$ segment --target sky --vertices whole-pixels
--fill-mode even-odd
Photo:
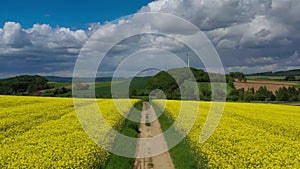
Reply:
[[[67,27],[73,30],[80,29],[86,29],[90,23],[100,22],[101,23],[114,20],[126,15],[132,14],[136,12],[143,6],[147,5],[147,4],[153,0],[102,0],[98,1],[94,0],[63,0],[42,0],[44,1],[28,0],[25,1],[21,0],[13,0],[9,1],[5,1],[1,2],[0,11],[0,24],[4,26],[4,22],[11,21],[17,22],[21,24],[23,28],[29,28],[36,24],[48,24],[53,27],[59,26],[62,27]]]
[[[158,0],[154,1],[140,0],[63,1],[53,0],[45,0],[41,3],[31,0],[25,1],[5,1],[1,3],[0,10],[0,78],[8,77],[23,74],[31,74],[65,76],[72,76],[74,66],[80,52],[90,39],[97,40],[100,49],[110,46],[120,36],[132,34],[141,29],[152,32],[157,32],[157,27],[146,19],[140,20],[138,24],[128,24],[135,19],[131,18],[122,19],[122,22],[110,22],[121,17],[132,14],[136,15],[143,12],[158,12],[172,14],[186,20],[201,30],[212,44],[218,53],[226,72],[237,71],[248,73],[294,69],[300,67],[300,1],[296,0],[196,0]],[[133,71],[135,65],[142,65],[145,60],[152,61],[147,66],[155,65],[162,69],[175,67],[181,65],[174,58],[174,63],[169,59],[174,53],[183,59],[188,51],[192,54],[191,66],[202,67],[203,65],[196,60],[194,54],[183,44],[170,38],[157,35],[140,35],[128,38],[119,43],[109,52],[101,65],[103,70],[97,75],[109,75],[122,63],[122,59],[136,52],[138,53],[130,63],[135,62],[129,66],[122,66],[129,71]],[[151,18],[165,31],[191,39],[188,35],[188,29],[184,30],[180,24],[171,22],[162,17]],[[143,53],[137,51],[148,48],[156,48],[151,52],[145,49]],[[163,51],[155,50],[158,48]],[[165,63],[162,61],[170,61]]]

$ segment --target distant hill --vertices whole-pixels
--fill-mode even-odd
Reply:
[[[190,82],[196,81],[199,89],[201,88],[201,92],[200,97],[205,100],[209,100],[211,95],[211,89],[206,89],[200,87],[204,85],[204,83],[208,83],[212,81],[209,76],[214,77],[213,82],[222,82],[222,78],[216,78],[218,77],[222,77],[222,75],[220,74],[214,73],[210,73],[210,74],[203,70],[190,67],[189,68],[185,67],[186,68],[178,68],[170,69],[166,71],[162,71],[157,74],[149,79],[147,85],[150,90],[159,89],[163,91],[167,99],[179,99],[183,98],[188,100],[191,99],[191,100],[196,98],[199,96],[196,96],[193,87],[189,87],[192,83]],[[228,76],[225,76],[228,82],[231,78],[233,82],[233,79]],[[180,87],[185,88],[184,92],[180,91]],[[202,85],[199,84],[201,83]]]
[[[72,77],[66,77],[52,76],[44,76],[44,78],[45,78],[50,82],[72,82]]]
[[[52,76],[45,76],[46,79],[51,82],[72,82],[72,79],[74,78],[70,77],[66,77]],[[108,82],[112,81],[112,77],[97,77],[95,80],[95,82]],[[92,79],[90,78],[78,78],[80,80],[85,81],[89,81]],[[119,78],[115,78],[115,80],[124,80],[128,78],[117,77]]]
[[[26,94],[41,90],[47,89],[49,88],[48,81],[47,79],[41,76],[35,75],[36,76],[23,75],[22,76],[18,76],[10,78],[0,80],[0,94]]]
[[[265,72],[259,73],[249,74],[246,76],[300,76],[300,69],[295,69],[293,70],[284,71],[270,72]]]

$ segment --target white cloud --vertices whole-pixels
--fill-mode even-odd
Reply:
[[[53,28],[46,24],[34,24],[30,29],[23,29],[20,23],[10,22],[5,22],[3,29],[0,29],[0,59],[4,62],[0,62],[0,71],[5,72],[8,74],[29,74],[40,73],[57,72],[66,71],[66,69],[71,72],[75,60],[82,46],[88,38],[87,32],[83,30],[79,30],[73,31],[68,28],[61,27]]]
[[[238,43],[235,41],[227,39],[222,39],[224,40],[219,41],[217,45],[217,48],[230,49],[234,49],[238,47]]]
[[[272,64],[274,61],[275,60],[271,57],[260,57],[256,58],[250,57],[252,58],[247,58],[246,61],[249,65],[253,65],[254,63],[254,65],[263,64]]]
[[[9,50],[12,49],[20,48],[24,51],[32,51],[36,50],[38,52],[46,52],[55,53],[55,50],[60,50],[65,49],[65,51],[70,48],[76,48],[80,49],[83,44],[88,38],[87,34],[84,30],[79,30],[73,31],[68,28],[61,27],[53,28],[48,25],[44,24],[40,25],[35,23],[32,28],[27,29],[23,29],[19,23],[11,22],[6,22],[0,32],[0,39],[0,51],[7,51],[6,54],[10,51],[15,52],[15,50]]]
[[[248,72],[268,71],[272,69],[281,69],[284,67],[294,67],[300,64],[298,51],[300,51],[300,1],[294,0],[178,0],[157,0],[142,8],[139,12],[161,12],[173,14],[183,18],[202,29],[215,46],[220,55],[224,65],[229,70],[235,71],[240,70]],[[38,72],[48,71],[59,72],[63,72],[59,66],[66,62],[70,71],[81,48],[88,38],[94,34],[94,38],[90,43],[96,44],[95,49],[107,47],[117,40],[121,35],[129,35],[141,29],[150,32],[156,32],[161,31],[187,37],[192,33],[183,21],[180,23],[158,17],[148,19],[136,17],[128,19],[124,19],[116,23],[90,23],[88,30],[72,30],[68,28],[60,27],[53,28],[49,25],[45,24],[36,24],[28,29],[24,29],[19,23],[11,22],[5,23],[3,28],[0,28],[0,59],[7,58],[12,59],[16,63],[23,64],[27,64],[24,69],[34,67],[38,64],[41,66],[35,70]],[[156,37],[150,36],[138,36],[129,38],[114,48],[115,61],[111,56],[110,63],[106,66],[112,68],[123,56],[133,51],[151,47],[160,47],[166,50],[176,52],[183,56],[184,46],[178,42],[160,36]],[[135,24],[126,24],[127,21],[145,19]],[[1,72],[10,68],[3,66],[4,61],[0,65]],[[149,24],[149,19],[155,20],[154,24]],[[10,71],[13,71],[14,64],[12,63]],[[25,58],[29,59],[26,63],[23,59]],[[97,29],[103,30],[96,33]],[[48,67],[46,71],[42,67]]]
[[[184,1],[180,0],[160,0],[150,3],[148,6],[141,9],[140,12],[164,12],[173,14],[184,18],[190,21],[203,30],[211,30],[230,26],[247,22],[257,14],[264,13],[271,8],[271,0],[253,0],[249,1],[239,0],[188,0]]]
[[[25,31],[24,31],[19,23],[11,22],[6,22],[4,25],[3,29],[3,33],[1,41],[4,44],[2,45],[7,45],[16,48],[21,48],[25,46],[26,45],[30,45],[30,41]]]
[[[298,52],[299,51],[295,51],[293,55],[291,55],[288,59],[287,58],[285,62],[287,66],[299,66],[300,64],[300,56]]]
[[[255,66],[251,67],[247,66],[234,66],[225,68],[227,72],[239,71],[242,72],[264,72],[273,71],[279,68],[278,64],[270,64],[272,65],[259,66]]]
[[[235,68],[244,67],[253,67],[253,69],[241,69],[247,71],[256,71],[255,63],[260,67],[275,68],[272,63],[279,62],[281,67],[287,67],[284,63],[291,62],[290,54],[295,51],[299,51],[300,35],[300,1],[292,0],[251,0],[247,1],[243,0],[188,0],[184,1],[178,0],[159,0],[151,3],[147,6],[141,9],[140,12],[164,12],[173,14],[188,20],[197,26],[205,32],[216,47],[225,66]]]
[[[38,24],[34,24],[33,27],[27,30],[24,30],[28,33],[36,33],[40,35],[48,36],[51,32],[52,28],[51,29],[50,25],[46,24],[40,24],[42,25]]]

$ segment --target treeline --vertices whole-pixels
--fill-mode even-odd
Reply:
[[[159,89],[163,91],[167,99],[176,99],[174,100],[183,99],[190,99],[192,100],[196,98],[195,93],[188,82],[193,80],[193,75],[197,82],[211,82],[210,78],[208,73],[200,69],[190,68],[192,74],[188,74],[189,68],[183,68],[178,69],[173,69],[166,71],[159,72],[159,73],[148,80],[148,87],[150,90]],[[257,91],[253,88],[247,89],[236,89],[234,85],[234,81],[240,81],[247,82],[246,77],[243,73],[239,72],[230,72],[226,77],[226,81],[231,90],[227,95],[227,101],[242,101],[246,102],[257,101],[300,101],[300,89],[291,86],[287,88],[288,87],[283,87],[279,89],[274,93],[268,90],[266,86],[261,86]],[[203,88],[199,87],[199,96],[201,100],[210,101],[212,97],[212,93],[210,88]],[[221,90],[216,92],[213,94],[217,94],[217,98],[223,98],[224,94]],[[184,89],[182,94],[179,87],[179,86]],[[215,74],[211,74],[211,76],[219,76],[221,75]]]
[[[245,90],[244,88],[240,89],[232,89],[228,96],[227,95],[227,100],[232,101],[242,101],[246,102],[257,101],[286,101],[291,102],[300,101],[300,89],[296,89],[296,88],[291,86],[287,88],[285,87],[280,88],[274,93],[268,90],[266,86],[262,86],[257,90],[255,92],[254,88],[252,88]]]
[[[251,74],[247,76],[300,76],[300,69],[295,69],[293,70],[286,71],[270,72],[266,72]]]
[[[284,80],[287,81],[300,81],[300,78],[296,78],[296,76],[290,75],[289,76],[285,76]]]
[[[47,82],[49,81],[45,78],[37,75],[34,76],[24,75],[23,76],[19,76],[11,78],[0,80],[0,94],[9,95],[24,95],[31,94],[36,91],[43,90],[51,88],[51,87]]]
[[[36,93],[37,95],[49,97],[72,97],[72,90],[69,88],[63,87],[59,87],[61,88],[50,89],[52,90],[47,90],[44,92],[40,93]]]

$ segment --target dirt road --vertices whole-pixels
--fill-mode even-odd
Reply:
[[[148,102],[143,102],[143,109],[141,117],[139,141],[138,140],[136,151],[136,155],[135,153],[136,159],[134,165],[134,169],[174,169],[174,165],[171,157],[168,151],[168,146],[166,140],[162,134],[162,130],[156,114],[153,108]]]

